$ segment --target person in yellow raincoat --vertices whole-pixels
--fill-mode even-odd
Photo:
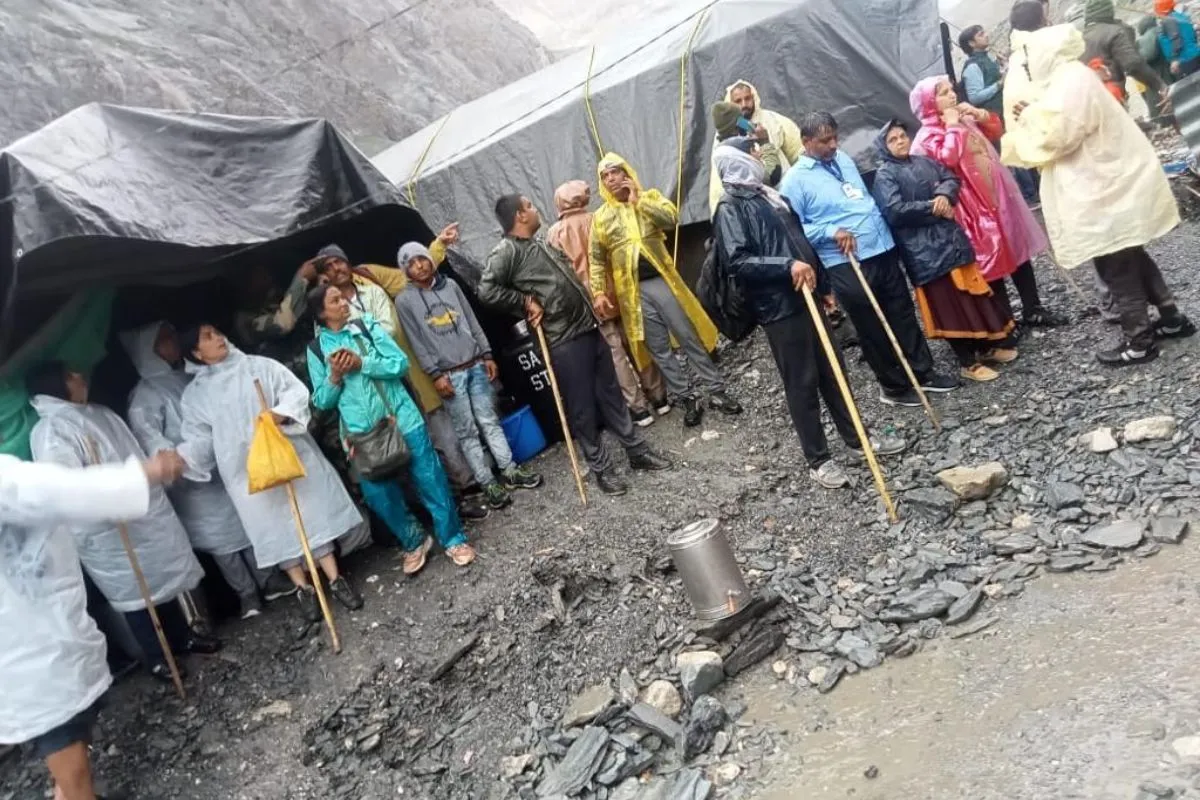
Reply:
[[[746,134],[754,137],[764,148],[770,148],[777,157],[783,175],[804,153],[804,147],[799,127],[794,121],[782,114],[762,108],[760,96],[754,85],[742,78],[725,89],[724,101],[738,106],[744,119],[750,123],[750,129]],[[714,213],[717,205],[725,191],[714,166],[710,165],[710,185],[709,189],[710,211]],[[713,144],[713,155],[722,141],[719,133]]]
[[[619,311],[637,369],[643,369],[651,358],[662,372],[670,399],[685,406],[684,426],[700,425],[703,411],[699,395],[689,384],[688,375],[671,350],[671,337],[678,342],[698,380],[699,388],[708,394],[708,405],[730,415],[742,413],[742,406],[727,394],[725,380],[709,356],[716,346],[718,331],[679,274],[667,246],[667,235],[678,223],[678,209],[656,189],[643,190],[634,170],[620,155],[606,154],[598,166],[600,190],[604,203],[595,213],[590,236],[590,286],[598,315],[611,314],[607,280],[611,270]]]
[[[1124,339],[1117,347],[1097,353],[1098,361],[1108,366],[1122,366],[1154,360],[1158,353],[1156,340],[1194,335],[1196,328],[1181,312],[1159,269],[1143,246],[1173,229],[1181,222],[1177,205],[1154,148],[1138,126],[1080,58],[1086,47],[1081,33],[1069,24],[1014,32],[1013,43],[1025,53],[1029,86],[1003,139],[1004,148],[1022,162],[1041,168],[1043,210],[1050,239],[1057,261],[1068,270],[1093,259],[1098,274],[1111,291],[1120,316]],[[1161,320],[1152,325],[1146,304],[1158,307]]]

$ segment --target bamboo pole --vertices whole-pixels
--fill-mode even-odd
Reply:
[[[535,326],[540,347],[550,380],[552,392],[556,405],[577,488],[583,505],[587,507],[587,499],[582,476],[574,446],[573,438],[570,430],[554,368],[550,356],[548,344],[541,324]]]

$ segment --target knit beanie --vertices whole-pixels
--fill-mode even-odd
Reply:
[[[335,244],[331,244],[324,247],[317,253],[316,258],[317,262],[322,262],[328,259],[338,258],[349,263],[348,257],[344,250],[339,246]]]
[[[739,135],[739,130],[736,123],[741,116],[741,107],[729,102],[717,102],[712,106],[711,116],[719,138],[724,139]]]
[[[1115,12],[1113,0],[1087,0],[1084,10],[1084,16],[1085,26],[1098,23],[1111,23],[1115,21]]]
[[[1158,16],[1166,16],[1172,13],[1175,9],[1176,5],[1175,0],[1156,0],[1155,5],[1155,11]]]

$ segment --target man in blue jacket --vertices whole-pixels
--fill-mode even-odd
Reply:
[[[827,112],[811,112],[802,118],[801,131],[805,152],[785,175],[779,189],[804,227],[807,236],[827,270],[834,293],[858,331],[862,352],[882,387],[881,401],[887,404],[917,407],[921,404],[862,285],[849,263],[852,256],[857,257],[864,275],[922,388],[927,392],[948,392],[957,387],[956,379],[936,373],[933,357],[918,323],[891,231],[867,188],[853,160],[838,149],[838,123]]]

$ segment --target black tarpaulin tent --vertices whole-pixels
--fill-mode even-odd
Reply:
[[[624,155],[638,171],[643,182],[675,196],[681,153],[679,144],[681,76],[685,76],[682,223],[708,221],[708,173],[714,132],[708,110],[734,80],[745,79],[757,85],[765,107],[797,118],[803,110],[828,110],[839,119],[847,152],[864,156],[878,127],[889,117],[908,115],[908,92],[919,78],[942,71],[937,0],[693,0],[664,16],[638,23],[637,29],[573,55],[503,89],[461,107],[372,159],[385,176],[411,193],[417,207],[434,225],[456,220],[462,223],[463,246],[475,257],[484,257],[498,236],[492,210],[496,197],[511,190],[528,194],[548,218],[553,216],[552,194],[559,183],[579,177],[596,185],[597,133],[604,148]]]

